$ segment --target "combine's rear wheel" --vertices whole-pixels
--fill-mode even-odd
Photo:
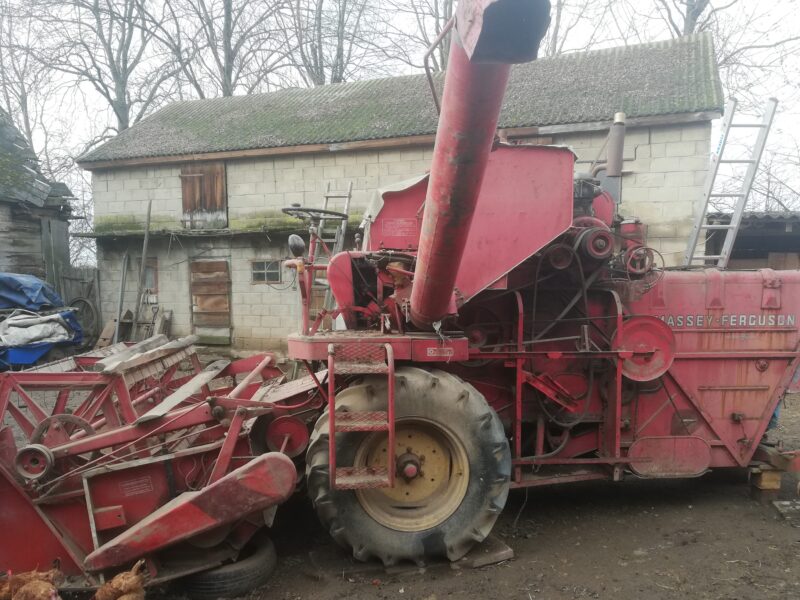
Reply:
[[[356,558],[364,561],[375,556],[388,565],[403,559],[423,563],[427,557],[447,556],[451,561],[462,557],[474,543],[481,541],[488,535],[505,503],[508,494],[511,466],[509,446],[499,419],[476,389],[456,376],[442,371],[405,367],[396,372],[396,453],[398,474],[394,488],[353,490],[330,490],[328,459],[328,413],[322,414],[315,427],[307,455],[307,473],[309,493],[322,522],[339,544],[351,547]],[[338,433],[336,442],[338,466],[385,466],[388,449],[386,433]],[[336,397],[338,410],[361,411],[386,410],[387,385],[386,376],[368,376],[360,383],[344,390]]]

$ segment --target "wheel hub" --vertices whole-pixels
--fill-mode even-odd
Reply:
[[[408,452],[397,458],[397,473],[408,481],[421,474],[421,462],[420,457],[412,453]]]
[[[419,419],[397,421],[394,452],[396,456],[397,476],[393,488],[365,489],[356,491],[356,496],[366,512],[384,526],[401,531],[420,531],[437,526],[455,512],[466,494],[469,478],[468,460],[463,444],[454,435],[437,424]],[[354,467],[385,467],[387,454],[387,436],[379,434],[371,434],[364,439],[355,456]]]
[[[50,449],[40,444],[32,444],[20,449],[15,458],[15,466],[18,474],[24,478],[31,481],[42,479],[52,471],[55,460],[54,456]]]

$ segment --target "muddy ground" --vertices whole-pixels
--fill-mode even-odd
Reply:
[[[269,584],[249,595],[250,600],[287,600],[365,598],[391,598],[401,600],[438,600],[463,598],[554,599],[612,598],[621,600],[674,598],[779,599],[800,598],[800,529],[790,526],[770,504],[762,504],[751,498],[746,472],[712,473],[700,479],[662,482],[634,480],[620,484],[590,483],[513,493],[495,528],[495,534],[516,552],[515,558],[497,565],[473,570],[452,570],[447,564],[391,575],[382,570],[351,573],[345,554],[339,554],[307,503],[299,502],[280,508],[273,537],[280,556],[278,571]],[[800,447],[800,397],[795,397],[783,411],[779,435],[789,447]],[[320,569],[309,559],[310,552],[335,557]],[[796,485],[786,477],[781,496],[791,499]]]

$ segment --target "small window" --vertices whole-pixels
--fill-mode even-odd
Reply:
[[[268,260],[255,260],[251,264],[252,283],[281,283],[282,277],[281,260]]]

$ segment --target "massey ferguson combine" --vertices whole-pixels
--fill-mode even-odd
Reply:
[[[369,211],[359,249],[330,256],[319,234],[321,223],[347,216],[303,207],[285,210],[309,221],[309,246],[297,235],[290,239],[302,302],[302,330],[288,339],[289,355],[308,370],[306,376],[287,382],[270,354],[202,367],[190,340],[151,339],[131,347],[122,344],[27,371],[0,374],[0,569],[58,568],[67,575],[67,589],[87,589],[144,558],[152,583],[203,571],[198,596],[229,595],[238,588],[224,586],[226,572],[241,586],[260,583],[254,571],[234,570],[265,547],[260,530],[272,520],[274,508],[297,490],[307,490],[323,524],[357,559],[423,563],[433,557],[459,558],[489,534],[511,489],[590,480],[697,477],[716,467],[746,467],[757,460],[792,469],[796,456],[759,446],[768,423],[799,362],[800,272],[663,269],[657,252],[647,246],[645,225],[617,214],[623,120],[613,125],[604,184],[590,175],[573,179],[574,155],[566,148],[498,144],[495,132],[511,63],[533,60],[550,19],[548,0],[462,0],[457,7],[431,174],[383,196]],[[337,308],[313,313],[315,279],[326,278]]]

